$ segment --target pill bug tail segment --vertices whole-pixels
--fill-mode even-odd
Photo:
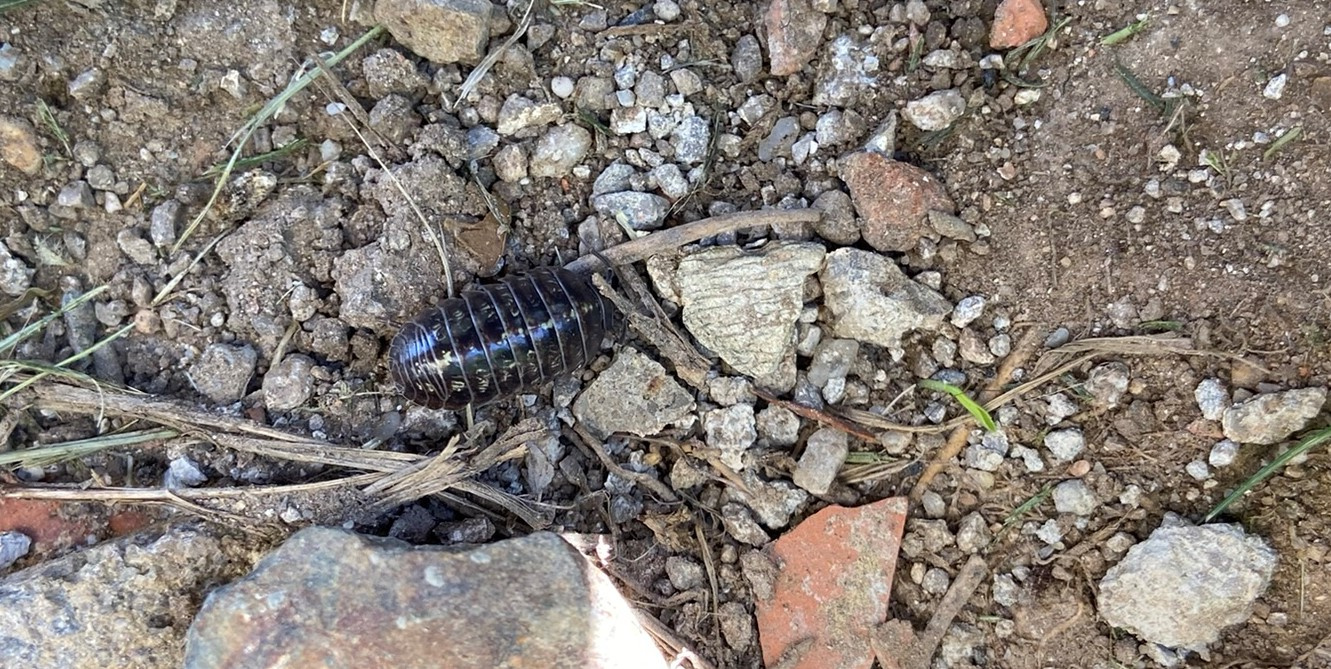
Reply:
[[[594,357],[605,334],[612,329],[613,311],[592,284],[589,276],[558,268],[539,268],[525,275],[510,276],[497,283],[473,287],[456,297],[445,299],[402,327],[390,344],[389,357],[390,375],[407,399],[431,408],[459,410],[470,404],[481,405],[537,388],[559,375],[579,369]]]

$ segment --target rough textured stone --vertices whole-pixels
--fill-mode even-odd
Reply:
[[[823,495],[827,493],[835,479],[849,451],[848,437],[845,432],[829,428],[821,428],[809,436],[806,442],[805,449],[791,478],[795,484],[816,495]]]
[[[720,460],[733,470],[739,471],[745,469],[744,455],[753,444],[757,437],[754,411],[752,405],[740,404],[710,411],[703,416],[703,422],[706,433],[706,444],[720,451]]]
[[[299,407],[309,400],[313,392],[313,380],[312,371],[316,365],[313,359],[301,354],[286,355],[281,362],[275,365],[265,374],[262,386],[266,408],[275,411],[286,411]]]
[[[243,397],[257,364],[258,354],[253,348],[247,345],[238,346],[218,343],[208,346],[190,371],[189,377],[196,390],[214,402],[221,404],[237,401]]]
[[[863,221],[861,233],[865,241],[878,251],[903,252],[913,250],[921,237],[930,232],[927,215],[931,209],[953,213],[955,206],[941,182],[920,168],[894,160],[874,151],[858,151],[839,160],[841,177],[847,184],[856,209]]]
[[[20,118],[0,115],[0,160],[28,175],[35,175],[41,171],[43,164],[42,153],[37,141],[35,130],[31,124]]]
[[[602,194],[593,198],[593,205],[598,213],[615,221],[621,217],[634,230],[651,230],[661,227],[670,207],[670,201],[658,195],[632,191]]]
[[[1240,525],[1214,524],[1193,527],[1168,513],[1164,524],[1146,540],[1130,548],[1123,560],[1109,570],[1101,581],[1097,606],[1108,624],[1128,630],[1144,640],[1169,647],[1199,650],[1218,639],[1223,628],[1246,621],[1251,614],[1254,602],[1266,590],[1276,566],[1277,555],[1261,538],[1246,535]]]
[[[893,498],[852,509],[830,506],[811,516],[770,546],[768,557],[776,567],[770,583],[754,583],[759,634],[765,666],[774,666],[794,645],[807,643],[807,650],[792,663],[780,665],[792,669],[815,669],[870,666],[873,654],[868,643],[874,629],[887,618],[890,593],[907,510],[907,499]],[[752,581],[755,570],[746,567],[745,572]]]
[[[990,47],[997,49],[1012,48],[1020,45],[1044,33],[1048,27],[1048,22],[1040,0],[1002,0],[996,9],[994,20],[990,35]]]
[[[821,43],[823,30],[827,22],[827,16],[814,10],[808,0],[772,0],[765,13],[764,22],[767,30],[770,71],[773,76],[785,76],[798,72],[812,59]]]
[[[694,408],[693,398],[665,370],[661,365],[631,347],[625,347],[618,352],[612,365],[601,373],[575,401],[572,408],[573,413],[592,433],[603,437],[615,432],[625,432],[645,436],[657,434],[668,425],[688,415]]]
[[[492,5],[488,0],[377,0],[374,9],[374,17],[377,22],[384,24],[396,40],[417,54],[438,64],[461,62],[476,65],[483,57],[489,40]]]
[[[197,524],[184,524],[108,542],[15,572],[0,582],[0,666],[69,669],[112,666],[151,669],[181,666],[181,649],[188,626],[205,589],[248,568],[247,550],[234,542],[226,542]]]
[[[832,328],[836,336],[854,339],[884,347],[899,347],[903,334],[916,329],[937,330],[953,307],[942,295],[906,277],[896,264],[881,255],[856,249],[842,248],[829,253],[820,277],[823,286],[825,303],[833,316]]]
[[[793,387],[795,379],[794,356],[796,323],[802,310],[805,277],[818,270],[826,253],[821,245],[796,242],[775,242],[756,252],[748,252],[733,246],[710,248],[687,257],[679,263],[676,280],[683,307],[683,324],[701,343],[742,374],[754,377],[757,383],[780,391]]]
[[[1328,391],[1324,388],[1306,388],[1296,390],[1260,395],[1225,410],[1222,419],[1224,433],[1227,438],[1240,443],[1265,444],[1274,444],[1284,440],[1303,427],[1320,412],[1326,401]]]
[[[261,562],[252,574],[211,594],[189,631],[184,666],[190,669],[269,667],[364,666],[486,668],[505,666],[554,667],[666,667],[650,636],[639,626],[633,610],[609,580],[560,537],[545,532],[464,550],[432,547],[413,547],[395,540],[371,538],[325,527],[300,531]]]
[[[903,112],[903,117],[921,130],[928,132],[944,130],[950,126],[966,112],[966,101],[960,90],[948,89],[934,92],[920,99],[909,102]]]
[[[552,128],[539,138],[532,152],[531,159],[530,172],[533,177],[560,177],[568,173],[586,156],[592,145],[592,137],[589,131],[577,125],[569,124]]]

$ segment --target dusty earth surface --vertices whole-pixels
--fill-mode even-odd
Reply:
[[[830,65],[827,48],[790,76],[759,75],[743,82],[731,58],[743,35],[765,36],[760,4],[686,1],[665,28],[605,32],[642,7],[631,3],[563,4],[537,9],[532,31],[455,112],[449,107],[471,65],[433,65],[383,35],[332,68],[350,98],[370,112],[368,138],[357,137],[331,89],[308,88],[258,131],[247,156],[302,141],[286,154],[240,170],[191,236],[184,232],[213,192],[209,168],[229,158],[228,141],[312,54],[341,49],[367,30],[335,2],[123,2],[37,2],[0,15],[0,116],[21,120],[42,154],[32,174],[0,166],[7,287],[26,283],[49,292],[6,313],[9,331],[54,309],[62,292],[100,287],[90,339],[133,325],[85,370],[98,378],[253,422],[352,446],[372,440],[387,451],[433,452],[462,430],[463,416],[408,407],[392,390],[384,357],[395,325],[446,291],[438,256],[377,160],[386,162],[429,217],[443,219],[455,283],[568,260],[587,248],[587,236],[616,241],[614,222],[588,226],[595,178],[633,149],[666,151],[658,139],[609,133],[610,113],[550,94],[552,78],[612,77],[630,53],[639,71],[662,74],[667,94],[686,86],[695,117],[739,141],[709,148],[704,181],[675,202],[667,226],[732,210],[805,202],[841,185],[833,163],[909,102],[945,88],[964,92],[967,112],[945,131],[924,132],[901,120],[895,153],[943,182],[964,221],[988,232],[973,243],[939,242],[891,256],[912,276],[936,271],[948,300],[984,295],[988,306],[975,327],[983,338],[1066,328],[1073,338],[1177,331],[1202,348],[1236,356],[1120,356],[1130,369],[1128,395],[1118,406],[1069,418],[1083,433],[1098,506],[1091,516],[1061,519],[1062,540],[1051,548],[1028,530],[1059,514],[1039,505],[986,550],[995,574],[1022,568],[1021,599],[1002,606],[982,587],[961,618],[972,640],[953,644],[959,666],[1150,666],[1136,641],[1097,618],[1095,586],[1111,563],[1097,546],[1118,531],[1144,540],[1168,510],[1196,520],[1275,453],[1273,446],[1244,446],[1236,462],[1200,479],[1184,471],[1221,437],[1216,423],[1201,421],[1193,389],[1216,377],[1236,393],[1331,385],[1331,154],[1324,131],[1331,111],[1331,17],[1319,3],[1088,0],[1047,6],[1055,39],[1020,76],[1042,87],[1024,88],[982,69],[995,0],[929,0],[927,19],[914,25],[893,2],[832,2],[821,44],[852,34],[879,58],[874,81],[835,106],[860,117],[857,133],[796,165],[788,142],[766,161],[758,155],[780,117],[796,117],[803,135],[834,107],[814,99]],[[690,492],[707,550],[671,508],[639,490],[616,507],[597,458],[570,447],[575,464],[555,467],[538,492],[521,464],[500,465],[482,477],[543,503],[549,527],[618,536],[625,574],[664,622],[718,666],[758,666],[760,649],[721,634],[716,605],[752,614],[751,595],[733,562],[745,546],[726,534],[715,508],[726,482],[716,475]],[[1262,485],[1225,514],[1280,552],[1276,575],[1248,623],[1228,631],[1209,653],[1212,666],[1331,666],[1314,652],[1331,631],[1330,460],[1317,452]],[[69,463],[16,469],[10,480],[132,486],[159,481],[172,460],[187,455],[209,486],[305,483],[331,473],[179,440],[116,450]],[[335,504],[263,499],[237,514],[287,527],[354,520],[358,529],[424,543],[493,539],[530,530],[504,515],[474,534],[475,505],[429,499],[368,517]],[[511,153],[466,154],[467,130],[495,124],[512,94],[559,103],[559,124],[584,127],[595,142],[577,168],[556,177],[514,176]],[[1013,458],[980,478],[956,461],[931,483],[953,532],[960,518],[977,511],[995,529],[1069,465],[1031,472]],[[850,505],[907,493],[943,440],[921,437],[886,458],[897,464],[800,507],[791,526],[832,499]],[[852,409],[886,405],[914,383],[936,335],[906,340],[904,362],[865,344],[851,374],[865,391]],[[20,395],[8,406],[9,449],[87,438],[112,425],[25,409]],[[940,597],[910,577],[917,562],[955,574],[966,556],[954,550],[899,563],[891,614],[922,626]],[[1013,443],[1039,444],[1048,394],[1080,396],[1083,370],[1021,400],[1008,430]],[[663,574],[670,553],[724,563],[721,588],[680,595]],[[481,437],[551,408],[549,388],[475,413]],[[680,451],[635,439],[614,444],[615,459],[667,473]],[[60,360],[74,352],[68,318],[14,352],[23,359]],[[890,419],[919,426],[938,397],[918,391],[891,406]],[[264,381],[277,357],[307,388],[286,394]],[[958,361],[966,387],[981,388],[996,366]],[[532,156],[539,132],[501,132],[502,142]],[[1139,33],[1114,46],[1100,39],[1143,15],[1151,18]],[[201,360],[216,343],[249,345],[241,360]],[[963,55],[965,66],[944,69],[919,62],[936,49]],[[1170,102],[1164,114],[1124,81],[1122,70]],[[494,47],[522,20],[518,2],[492,29]],[[770,96],[772,110],[746,121],[737,109],[759,94]],[[249,365],[238,389],[200,375]],[[104,509],[71,506],[97,534]],[[497,228],[485,192],[511,213],[511,224]],[[793,457],[767,461],[766,474],[788,477]],[[680,444],[701,430],[685,426],[663,436]],[[610,365],[609,349],[578,384]],[[1138,504],[1118,501],[1131,485],[1141,489]],[[852,451],[878,452],[880,445],[854,440]],[[375,285],[375,267],[395,286]]]

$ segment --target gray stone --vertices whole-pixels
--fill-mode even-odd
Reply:
[[[994,355],[990,352],[986,342],[973,330],[965,327],[960,333],[958,342],[960,355],[964,360],[977,365],[989,365],[994,363],[995,359]]]
[[[94,207],[96,202],[93,190],[85,180],[76,180],[65,185],[59,192],[56,199],[58,205],[72,209],[81,209]]]
[[[768,444],[774,447],[786,447],[793,446],[798,440],[800,421],[798,417],[788,409],[774,405],[770,405],[756,415],[756,427],[760,437],[767,440]]]
[[[1076,459],[1082,452],[1085,446],[1085,440],[1081,429],[1064,429],[1049,432],[1045,435],[1044,444],[1052,456],[1054,462],[1070,462]]]
[[[496,176],[502,181],[513,183],[518,183],[527,178],[528,172],[528,163],[526,154],[521,145],[511,144],[505,146],[498,151],[493,160]]]
[[[1227,438],[1240,443],[1265,444],[1274,444],[1284,440],[1307,425],[1311,419],[1318,415],[1326,402],[1327,390],[1319,387],[1301,389],[1260,395],[1225,410],[1222,417],[1223,432]]]
[[[106,82],[106,77],[102,70],[96,68],[92,68],[81,73],[71,81],[68,86],[69,95],[75,99],[85,101],[101,92]]]
[[[626,432],[642,436],[655,435],[667,426],[686,417],[694,408],[693,398],[658,363],[629,346],[618,351],[611,366],[601,373],[575,401],[572,407],[573,414],[596,436],[605,437],[616,432]]]
[[[787,527],[794,515],[809,500],[809,493],[785,480],[765,480],[752,471],[748,470],[743,472],[741,478],[745,489],[733,488],[729,489],[727,494],[751,508],[758,521],[768,529],[777,530]]]
[[[1013,576],[1010,574],[998,574],[994,576],[994,581],[992,591],[992,595],[995,602],[1003,606],[1011,608],[1017,603],[1020,592],[1020,586],[1018,586]]]
[[[736,109],[736,113],[743,122],[750,126],[754,126],[769,113],[776,109],[777,102],[773,97],[767,94],[758,94],[750,97]]]
[[[191,369],[189,378],[196,390],[217,404],[226,404],[240,400],[246,393],[247,386],[254,373],[259,354],[249,345],[234,345],[217,343],[208,346]]]
[[[575,87],[575,83],[571,78],[563,76],[558,76],[551,79],[550,86],[553,94],[562,99],[566,99],[574,94]]]
[[[175,243],[177,235],[176,230],[181,214],[181,202],[171,199],[163,202],[153,209],[150,216],[149,237],[153,245],[159,249],[169,247]]]
[[[975,242],[978,238],[974,228],[961,218],[948,212],[931,210],[926,215],[931,228],[940,235],[947,238],[968,242]]]
[[[992,536],[988,524],[981,513],[973,512],[961,518],[956,536],[957,547],[964,553],[973,554],[980,552],[991,542]]]
[[[653,169],[651,175],[664,195],[671,200],[678,200],[688,194],[690,190],[690,184],[678,166],[672,163],[665,163]]]
[[[1035,533],[1036,537],[1049,546],[1055,546],[1059,544],[1063,537],[1063,531],[1056,519],[1048,519],[1036,529]]]
[[[569,124],[548,129],[537,141],[531,155],[530,174],[534,177],[559,177],[565,175],[586,156],[592,145],[592,137],[589,131],[577,125]]]
[[[180,667],[185,635],[199,602],[210,588],[233,577],[237,571],[249,568],[248,542],[227,540],[196,524],[176,524],[86,548],[12,574],[0,580],[0,624],[4,666],[61,669],[112,666],[159,669]]]
[[[1240,449],[1240,444],[1228,439],[1219,441],[1213,446],[1208,456],[1208,462],[1210,466],[1219,468],[1227,466],[1233,463],[1237,456]]]
[[[807,438],[804,451],[791,478],[795,484],[815,495],[825,495],[831,487],[849,451],[849,442],[846,433],[830,428],[820,428]]]
[[[762,54],[761,47],[756,37],[751,34],[744,34],[737,41],[731,55],[731,64],[735,74],[741,83],[748,83],[757,79],[762,74]]]
[[[498,133],[502,136],[509,136],[529,128],[538,128],[558,121],[563,113],[558,104],[550,103],[538,103],[530,99],[517,95],[511,95],[505,101],[500,109],[496,127]]]
[[[822,238],[839,246],[849,246],[859,241],[860,237],[859,225],[856,219],[853,203],[849,195],[842,190],[830,190],[820,194],[811,206],[823,212],[819,220],[813,224],[814,231]]]
[[[387,657],[395,667],[437,666],[442,662],[459,669],[506,666],[557,667],[577,665],[602,668],[628,666],[664,669],[666,664],[632,609],[609,579],[559,536],[545,532],[473,547],[412,546],[396,540],[362,536],[330,528],[308,528],[297,533],[267,557],[253,573],[210,594],[190,629],[185,648],[185,669],[268,667],[383,666]]]
[[[163,487],[169,490],[199,486],[207,481],[207,477],[195,462],[186,456],[173,457],[163,478]]]
[[[962,299],[957,303],[950,320],[955,327],[960,328],[964,328],[982,315],[986,305],[986,299],[982,296],[969,296]]]
[[[140,236],[140,232],[133,228],[123,228],[117,234],[116,241],[122,252],[134,262],[141,265],[154,265],[158,259],[157,250],[149,241]]]
[[[759,143],[757,151],[759,161],[768,162],[779,156],[789,156],[791,148],[800,130],[798,118],[794,116],[787,116],[779,119],[775,122],[767,136]]]
[[[822,246],[810,243],[777,241],[756,252],[746,252],[735,246],[709,248],[685,258],[680,263],[675,277],[683,309],[684,326],[705,346],[742,374],[754,377],[757,383],[782,391],[789,390],[795,382],[794,353],[796,323],[802,310],[805,278],[820,267],[825,252]]]
[[[730,536],[738,541],[752,546],[759,547],[768,543],[770,539],[765,530],[754,519],[750,510],[740,503],[729,503],[722,507],[722,521],[726,531]]]
[[[951,582],[950,578],[946,571],[937,567],[928,569],[921,580],[920,587],[925,593],[936,597],[945,594]],[[945,666],[959,666],[950,663]],[[969,652],[964,655],[969,656]]]
[[[643,231],[657,229],[663,224],[670,207],[670,201],[660,195],[631,191],[624,191],[596,196],[591,200],[597,212],[604,217],[624,223],[633,229]]]
[[[0,571],[7,569],[17,561],[28,554],[32,541],[26,534],[16,531],[0,532]]]
[[[422,125],[422,118],[415,110],[412,102],[402,95],[391,94],[377,101],[370,111],[368,117],[369,125],[373,130],[396,143],[403,143]]]
[[[963,453],[963,462],[966,467],[983,471],[996,471],[1002,464],[1010,448],[1009,440],[1004,432],[998,431],[985,433],[978,444],[970,444]]]
[[[914,330],[937,331],[953,307],[941,294],[907,278],[896,264],[879,254],[850,248],[842,248],[829,253],[820,275],[826,305],[832,313],[832,329],[836,336],[855,339],[887,348],[900,347],[902,335]]]
[[[1046,422],[1050,425],[1055,425],[1061,422],[1066,418],[1075,415],[1080,412],[1079,406],[1066,395],[1062,393],[1055,393],[1047,398],[1046,415]]]
[[[97,165],[90,168],[87,173],[86,178],[87,182],[94,190],[103,191],[109,191],[115,188],[116,181],[114,172],[109,166],[103,165]]]
[[[671,556],[666,558],[665,571],[673,587],[680,591],[685,591],[700,587],[704,584],[705,572],[702,566],[692,559],[680,556]]]
[[[703,414],[703,425],[706,435],[706,444],[719,451],[721,461],[733,470],[742,471],[746,466],[744,457],[757,438],[754,410],[751,405],[739,404],[723,408],[709,411]]]
[[[756,399],[752,391],[752,384],[748,379],[741,377],[716,377],[707,380],[708,394],[715,403],[725,406],[743,403],[751,403]]]
[[[1201,460],[1192,460],[1185,467],[1185,472],[1195,480],[1204,481],[1210,478],[1210,471],[1206,462]]]
[[[1209,378],[1198,383],[1194,392],[1194,396],[1203,416],[1207,420],[1220,421],[1231,402],[1230,394],[1221,379]]]
[[[744,651],[752,645],[754,640],[754,619],[743,602],[732,600],[722,603],[718,608],[717,613],[723,637],[729,647],[737,651]]]
[[[636,170],[630,165],[620,162],[616,162],[607,166],[594,181],[592,191],[593,196],[630,190],[632,177],[636,174]]]
[[[471,160],[478,160],[490,155],[499,145],[501,139],[497,132],[488,126],[478,125],[468,129],[466,135],[467,157]]]
[[[384,24],[396,40],[417,54],[438,64],[447,64],[457,62],[476,64],[484,57],[490,34],[492,4],[487,0],[376,0],[374,10],[374,21]]]
[[[1086,391],[1093,396],[1097,405],[1101,407],[1111,408],[1117,406],[1129,385],[1129,369],[1126,364],[1119,362],[1111,362],[1096,366],[1090,372],[1083,386]]]
[[[873,74],[879,70],[879,57],[873,48],[856,40],[849,35],[841,35],[834,40],[827,51],[829,55],[819,73],[814,89],[813,104],[817,106],[852,107],[858,102],[863,92],[877,84],[877,77]]]
[[[316,365],[313,359],[303,354],[291,354],[286,356],[266,373],[262,383],[265,405],[271,411],[288,411],[304,405],[312,397],[314,385],[313,371]]]
[[[674,157],[676,162],[687,165],[699,164],[706,158],[711,136],[711,132],[707,121],[697,116],[690,116],[681,121],[671,134],[671,142],[674,147]]]
[[[697,73],[692,70],[685,68],[679,68],[671,71],[670,75],[672,82],[678,92],[686,97],[701,92],[704,87],[702,79]]]
[[[947,508],[947,504],[940,494],[931,490],[924,492],[921,497],[920,502],[926,517],[937,519],[945,516]]]
[[[823,339],[814,352],[813,359],[807,372],[809,381],[820,388],[825,387],[831,379],[845,379],[859,351],[859,342],[847,339]]]
[[[31,286],[31,281],[35,271],[27,266],[23,260],[12,255],[4,243],[0,241],[0,290],[6,294],[15,297],[23,295]]]
[[[1095,511],[1097,504],[1094,494],[1082,480],[1074,479],[1061,482],[1055,486],[1052,494],[1056,510],[1060,513],[1070,513],[1081,516],[1089,516]]]
[[[646,132],[648,125],[647,109],[634,105],[615,109],[611,111],[610,125],[611,131],[618,135],[629,135]]]
[[[1222,629],[1248,620],[1256,599],[1266,590],[1276,566],[1278,556],[1261,538],[1247,535],[1240,525],[1222,524],[1190,526],[1167,513],[1165,523],[1146,540],[1130,548],[1123,560],[1109,569],[1099,586],[1097,604],[1100,613],[1111,626],[1123,628],[1144,640],[1168,647],[1198,651],[1218,640]]]
[[[383,48],[365,57],[361,64],[362,73],[368,86],[369,98],[380,99],[394,93],[410,97],[415,96],[427,86],[428,81],[417,69],[414,62],[406,58],[398,49]]]
[[[918,128],[927,132],[943,130],[950,126],[966,112],[966,100],[962,93],[954,88],[928,94],[923,98],[907,103],[903,116]]]

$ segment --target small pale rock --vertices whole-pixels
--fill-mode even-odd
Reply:
[[[859,342],[848,339],[824,339],[817,347],[807,373],[809,381],[819,388],[824,388],[831,379],[844,379],[849,372],[859,351]]]
[[[617,432],[626,432],[643,436],[650,436],[658,433],[668,425],[683,418],[694,409],[693,397],[672,378],[660,364],[632,348],[626,347],[618,352],[612,365],[601,373],[575,401],[572,407],[573,414],[594,434],[601,437]]]
[[[632,179],[637,171],[631,166],[621,162],[616,162],[607,166],[593,182],[592,196],[631,190]]]
[[[1076,459],[1082,452],[1085,446],[1085,440],[1081,429],[1064,429],[1049,432],[1045,435],[1044,444],[1053,457],[1054,462],[1070,462]]]
[[[637,106],[612,109],[610,121],[610,128],[613,133],[619,135],[630,135],[645,132],[647,128],[647,109]]]
[[[703,424],[706,434],[706,442],[710,447],[720,450],[720,460],[736,472],[746,468],[744,457],[757,438],[754,410],[752,405],[741,404],[710,411],[703,415]]]
[[[931,175],[918,167],[891,159],[877,152],[859,151],[839,160],[842,179],[846,182],[857,211],[864,220],[861,235],[875,250],[886,252],[906,252],[914,249],[921,237],[928,233],[927,213],[931,210],[954,211],[955,206],[941,183]]]
[[[603,669],[628,666],[665,669],[666,664],[626,600],[609,579],[559,536],[545,532],[470,548],[411,546],[397,540],[367,537],[329,528],[308,528],[297,533],[264,560],[252,574],[211,593],[190,628],[185,650],[185,669],[233,667],[412,666],[439,666],[441,658],[459,669],[506,666],[559,667],[578,657],[578,665]]]
[[[822,266],[825,251],[822,246],[810,243],[777,241],[752,254],[732,246],[710,248],[687,257],[680,262],[676,278],[683,309],[684,326],[704,345],[741,373],[786,391],[794,385],[794,336],[797,319],[802,311],[805,278]]]
[[[823,212],[819,220],[813,224],[814,230],[821,238],[840,246],[848,246],[860,240],[860,231],[851,197],[842,190],[830,190],[823,193],[813,202],[812,207]]]
[[[574,91],[574,82],[571,78],[563,76],[553,77],[550,83],[551,91],[553,94],[562,99],[566,99],[573,95]]]
[[[270,368],[264,377],[262,384],[266,407],[272,411],[288,411],[304,405],[313,394],[314,380],[312,373],[316,365],[313,359],[303,354],[292,354],[284,357],[282,361]]]
[[[829,428],[821,428],[808,437],[804,452],[800,458],[792,477],[795,484],[816,495],[823,495],[827,493],[841,468],[849,451],[848,437],[845,432]]]
[[[982,514],[978,512],[973,512],[961,518],[956,536],[957,547],[963,552],[969,554],[977,553],[985,548],[992,539],[992,535]]]
[[[534,177],[558,177],[566,175],[586,156],[592,145],[592,135],[585,128],[572,124],[551,128],[537,140],[535,147],[532,151],[530,165],[530,174]]]
[[[528,163],[526,154],[521,145],[517,144],[511,144],[503,147],[494,155],[493,162],[496,176],[502,181],[513,183],[519,183],[528,176]]]
[[[476,64],[483,58],[490,36],[492,4],[487,0],[376,0],[374,8],[374,20],[385,25],[396,40],[417,54],[440,65],[458,62]]]
[[[787,76],[800,71],[815,55],[822,41],[822,34],[827,22],[827,16],[813,9],[808,0],[771,0],[765,14],[764,21],[767,32],[770,71],[773,76]]]
[[[903,117],[921,130],[928,132],[944,130],[958,120],[966,111],[966,99],[958,89],[948,89],[929,94],[923,98],[909,102],[902,113]]]
[[[962,358],[967,361],[979,365],[989,365],[994,363],[995,359],[984,340],[969,327],[961,331],[959,338],[959,351]]]
[[[854,339],[888,348],[901,346],[901,336],[913,330],[937,331],[953,306],[939,293],[907,278],[896,264],[879,254],[850,248],[840,248],[828,254],[820,278],[823,285],[825,302],[833,317],[831,326],[836,336]]]
[[[759,436],[767,440],[772,447],[787,447],[792,446],[797,442],[800,425],[800,419],[788,409],[774,405],[770,405],[756,415],[756,425]]]
[[[1287,83],[1288,75],[1282,72],[1270,79],[1264,88],[1262,93],[1263,97],[1273,100],[1277,100],[1281,98]]]
[[[706,157],[710,143],[711,131],[707,121],[697,116],[690,116],[679,123],[671,133],[671,142],[674,147],[676,162],[687,165],[701,163]]]
[[[969,296],[960,300],[957,304],[950,319],[953,325],[958,328],[964,328],[982,315],[986,305],[986,299],[982,296]]]
[[[1185,467],[1185,471],[1190,476],[1196,480],[1203,481],[1210,478],[1210,471],[1206,462],[1199,460],[1192,460]]]
[[[33,126],[25,120],[14,117],[0,115],[0,160],[30,176],[40,172],[43,165],[43,158]]]
[[[257,352],[248,345],[234,345],[217,343],[208,346],[190,371],[189,378],[198,391],[215,403],[223,404],[237,401],[243,397],[249,382],[254,373],[258,358]]]
[[[1044,33],[1048,27],[1048,22],[1040,0],[1002,0],[997,7],[990,35],[990,47],[997,49],[1005,49],[1019,46]]]
[[[1127,390],[1129,383],[1129,369],[1126,364],[1118,362],[1112,362],[1099,365],[1091,370],[1086,381],[1083,386],[1086,391],[1095,398],[1097,404],[1103,407],[1115,407]]]
[[[1318,415],[1326,401],[1328,391],[1324,388],[1307,388],[1260,395],[1225,410],[1222,419],[1224,433],[1227,438],[1240,443],[1273,444],[1280,442],[1307,425],[1310,420]]]
[[[188,457],[182,456],[172,459],[163,478],[163,487],[169,490],[199,486],[207,481],[207,477],[195,462]]]
[[[31,281],[35,271],[27,266],[23,260],[12,255],[5,243],[0,242],[0,292],[15,297],[23,295],[31,286]]]
[[[500,110],[496,128],[497,132],[502,136],[509,136],[528,128],[545,126],[558,121],[562,115],[562,111],[558,105],[553,103],[538,103],[527,98],[516,95],[512,95],[506,99]]]
[[[766,532],[753,517],[749,509],[740,503],[730,503],[722,506],[722,521],[727,533],[736,540],[752,546],[764,546],[770,539]]]
[[[1231,403],[1230,394],[1221,379],[1209,378],[1198,383],[1194,392],[1194,396],[1204,419],[1216,421],[1220,420]]]
[[[1198,651],[1217,640],[1224,628],[1247,621],[1258,597],[1266,590],[1275,569],[1278,555],[1260,537],[1248,536],[1238,524],[1210,524],[1193,527],[1167,513],[1165,523],[1146,540],[1133,546],[1119,563],[1110,568],[1099,584],[1098,610],[1109,624],[1129,631],[1144,640],[1168,647]]]
[[[82,180],[78,180],[66,184],[57,195],[57,202],[60,206],[75,209],[92,208],[96,203],[93,191],[88,183]]]
[[[755,606],[765,666],[774,666],[797,644],[807,644],[799,663],[791,666],[806,668],[867,666],[872,655],[869,641],[874,630],[888,617],[888,606],[907,508],[905,498],[893,498],[852,509],[833,506],[821,510],[778,539],[770,548],[770,558],[781,567],[775,574],[771,596],[759,596]]]
[[[15,531],[0,532],[0,571],[7,569],[18,560],[26,555],[31,547],[32,541],[25,533]]]
[[[756,38],[751,34],[745,34],[738,39],[731,55],[731,63],[734,73],[741,83],[748,83],[753,81],[761,75],[762,69],[762,55],[761,46]]]
[[[1063,481],[1055,487],[1052,494],[1056,510],[1060,513],[1070,513],[1081,516],[1091,515],[1095,511],[1097,504],[1094,494],[1081,479]]]
[[[1063,539],[1063,531],[1056,519],[1048,519],[1035,532],[1036,537],[1048,545],[1053,546],[1058,544]]]
[[[1210,466],[1219,468],[1227,466],[1233,463],[1237,456],[1240,449],[1240,444],[1232,440],[1226,439],[1215,444],[1210,451],[1208,458],[1208,462]]]
[[[622,220],[635,230],[651,230],[661,227],[670,207],[670,201],[658,195],[633,191],[625,191],[600,195],[593,198],[593,205],[599,214],[612,220]]]
[[[687,591],[702,586],[705,578],[705,573],[702,566],[692,559],[679,556],[671,556],[666,559],[665,570],[672,585],[679,591]]]
[[[974,228],[959,217],[947,212],[935,210],[930,210],[927,215],[930,226],[936,232],[944,237],[967,242],[975,242],[978,238]]]
[[[690,191],[690,184],[678,166],[673,163],[665,163],[653,169],[651,174],[661,192],[668,198],[672,200],[677,200],[687,195]]]

